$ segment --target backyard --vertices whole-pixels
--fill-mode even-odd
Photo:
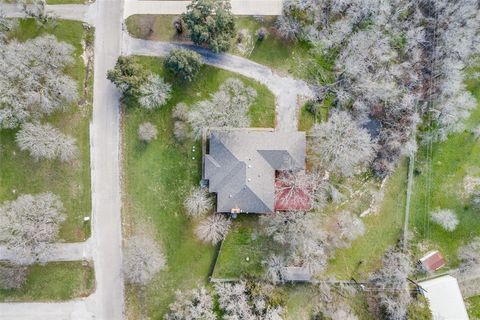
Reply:
[[[147,111],[141,108],[133,101],[127,102],[124,108],[123,126],[124,156],[124,207],[123,216],[126,232],[131,233],[138,225],[147,224],[153,227],[155,235],[163,247],[167,260],[167,269],[159,273],[147,287],[145,295],[139,295],[133,287],[127,287],[128,313],[133,318],[138,317],[139,305],[145,306],[147,315],[152,318],[161,318],[172,301],[176,290],[190,289],[198,284],[206,284],[211,271],[215,250],[213,246],[203,244],[196,239],[192,231],[193,221],[188,219],[182,205],[184,198],[192,186],[198,185],[201,174],[201,146],[199,141],[188,140],[181,144],[175,141],[173,135],[173,122],[171,115],[173,107],[181,101],[190,106],[194,103],[207,98],[229,77],[237,77],[257,90],[258,97],[250,110],[253,127],[273,127],[275,123],[274,96],[261,84],[238,75],[211,67],[204,66],[195,81],[190,84],[181,84],[172,81],[171,76],[164,72],[162,58],[138,57],[139,61],[151,71],[162,75],[173,85],[172,96],[167,105],[157,110]],[[138,124],[148,121],[156,125],[159,131],[158,138],[148,144],[139,141],[137,135]]]

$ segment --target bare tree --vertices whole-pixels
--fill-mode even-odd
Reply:
[[[331,115],[330,119],[326,122],[316,125],[311,132],[312,138],[312,149],[319,164],[326,169],[346,176],[350,176],[354,174],[356,169],[363,168],[373,159],[374,151],[374,145],[371,140],[370,136],[366,130],[359,127],[346,112],[337,112]]]
[[[311,274],[316,274],[322,272],[326,266],[329,254],[326,241],[326,234],[322,228],[321,219],[314,213],[292,212],[280,212],[270,215],[262,215],[260,218],[260,223],[265,234],[272,237],[274,241],[278,243],[286,248],[285,257],[287,266],[292,264],[307,268]]]
[[[180,291],[176,291],[176,301],[169,305],[169,312],[165,315],[165,320],[213,320],[218,319],[213,311],[213,307],[214,307],[212,298],[208,292],[204,287],[201,287],[184,292]]]
[[[21,195],[16,200],[4,202],[0,207],[0,242],[7,246],[14,254],[13,262],[17,264],[30,264],[35,262],[39,258],[48,253],[47,244],[54,242],[57,238],[61,222],[65,220],[63,204],[58,197],[50,193],[44,193],[36,195]]]
[[[329,233],[329,240],[332,245],[336,248],[349,247],[352,241],[361,236],[365,233],[365,227],[361,219],[357,216],[347,211],[343,211],[335,214],[332,219],[333,231]]]
[[[138,100],[141,105],[145,108],[150,110],[165,105],[170,98],[172,89],[170,84],[166,83],[163,78],[158,75],[154,74],[150,74],[145,82],[141,86],[139,90],[139,96]]]
[[[220,87],[219,91],[212,94],[210,100],[204,100],[194,105],[189,113],[188,121],[192,126],[194,137],[198,139],[201,135],[203,127],[247,127],[251,124],[247,113],[250,107],[256,99],[257,94],[254,88],[245,85],[241,80],[233,78],[228,78]]]
[[[158,134],[158,130],[157,130],[156,126],[149,122],[145,122],[141,124],[140,125],[138,129],[138,136],[141,141],[150,142],[156,139]]]
[[[383,317],[387,319],[398,320],[405,320],[411,298],[408,288],[408,282],[407,278],[412,271],[412,267],[410,259],[408,255],[398,249],[388,249],[385,254],[382,261],[382,268],[371,274],[369,281],[376,289],[376,299],[371,301],[378,304]]]
[[[172,118],[176,120],[183,121],[187,121],[188,119],[188,107],[185,103],[181,102],[174,107],[172,114]]]
[[[53,18],[47,13],[46,8],[46,1],[44,0],[18,0],[21,5],[24,12],[28,17],[36,19],[36,21],[40,22],[41,24],[45,24],[50,20]]]
[[[52,160],[53,159],[58,159],[64,162],[72,161],[77,156],[78,152],[75,139],[64,134],[49,124],[31,123],[25,123],[17,133],[16,137],[16,141],[19,147],[23,151],[28,151],[35,160],[44,159]]]
[[[241,281],[234,283],[218,283],[213,286],[218,297],[220,307],[224,312],[223,319],[228,320],[244,319],[255,320],[282,320],[284,311],[281,306],[272,306],[269,302],[269,298],[272,294],[274,287],[270,285],[266,285],[259,283]]]
[[[268,281],[273,282],[271,283],[275,284],[283,282],[283,269],[286,265],[283,257],[279,255],[272,254],[268,258],[264,263],[266,266],[266,270],[265,275]]]
[[[124,249],[124,254],[123,269],[126,281],[133,284],[141,285],[145,285],[161,270],[165,267],[166,263],[165,257],[159,246],[155,242],[154,240],[144,235],[139,236],[134,236],[129,239],[128,240]]]
[[[173,133],[174,137],[177,142],[182,142],[186,140],[189,136],[189,131],[188,126],[185,122],[181,121],[175,121],[174,124],[174,129]]]
[[[24,284],[26,280],[27,274],[27,267],[25,266],[10,264],[4,263],[0,263],[0,289],[17,289],[21,288]]]
[[[280,204],[292,208],[301,208],[305,206],[305,202],[311,202],[313,197],[314,192],[319,183],[319,178],[317,174],[307,173],[304,170],[298,171],[289,170],[291,171],[284,171],[280,172],[276,179],[276,189],[275,191]]]
[[[211,215],[207,217],[199,223],[195,229],[195,233],[200,240],[207,243],[216,244],[224,239],[230,228],[231,221],[222,214],[217,213]]]
[[[184,207],[188,216],[193,217],[197,217],[201,216],[205,214],[212,209],[213,205],[213,201],[209,195],[207,188],[197,187],[193,187],[190,191],[189,195],[187,197],[184,202]]]
[[[465,272],[476,270],[480,267],[480,237],[475,237],[472,241],[458,249],[458,256],[461,261],[460,269]]]
[[[255,319],[254,313],[253,313],[251,305],[249,303],[249,299],[245,282],[244,281],[236,283],[219,283],[214,285],[215,291],[218,297],[220,308],[225,311],[224,320],[244,319]]]
[[[454,231],[456,228],[459,222],[456,214],[453,210],[447,209],[440,209],[431,213],[431,218],[433,222],[440,225],[444,229],[448,231]]]
[[[6,41],[8,33],[15,29],[18,25],[18,21],[15,19],[11,19],[7,18],[5,13],[1,8],[0,11],[0,44],[2,44]]]
[[[51,35],[46,35],[22,42],[11,41],[0,49],[0,95],[2,103],[0,105],[0,127],[7,128],[14,128],[23,123],[32,119],[37,119],[42,115],[64,110],[78,98],[77,89],[77,83],[71,78],[63,74],[66,67],[74,63],[73,55],[74,49],[71,45],[61,42]]]

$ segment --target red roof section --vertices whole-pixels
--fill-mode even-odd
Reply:
[[[311,192],[307,190],[297,188],[290,186],[279,180],[275,180],[275,187],[276,191],[275,194],[275,211],[309,211],[312,206]]]
[[[443,257],[438,251],[434,251],[429,253],[420,259],[420,261],[422,265],[426,271],[435,271],[439,269],[445,265],[446,263],[445,259]]]

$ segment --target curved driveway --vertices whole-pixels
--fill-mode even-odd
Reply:
[[[207,64],[237,73],[256,80],[268,87],[276,97],[276,109],[277,117],[276,126],[278,130],[289,131],[293,131],[297,130],[297,106],[299,97],[305,97],[310,98],[314,95],[312,90],[304,81],[298,80],[288,76],[281,76],[268,67],[264,66],[242,57],[228,54],[216,54],[206,49],[191,45],[187,45],[145,40],[133,38],[124,31],[123,38],[123,54],[130,55],[163,56],[167,55],[172,49],[180,47],[186,47],[199,53]]]

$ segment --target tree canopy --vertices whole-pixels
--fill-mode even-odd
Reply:
[[[189,30],[189,34],[190,38],[195,44],[205,46],[217,53],[226,51],[230,48],[231,42],[235,35],[235,25],[233,16],[231,12],[230,0],[193,0],[187,7],[187,11],[181,16]]]

